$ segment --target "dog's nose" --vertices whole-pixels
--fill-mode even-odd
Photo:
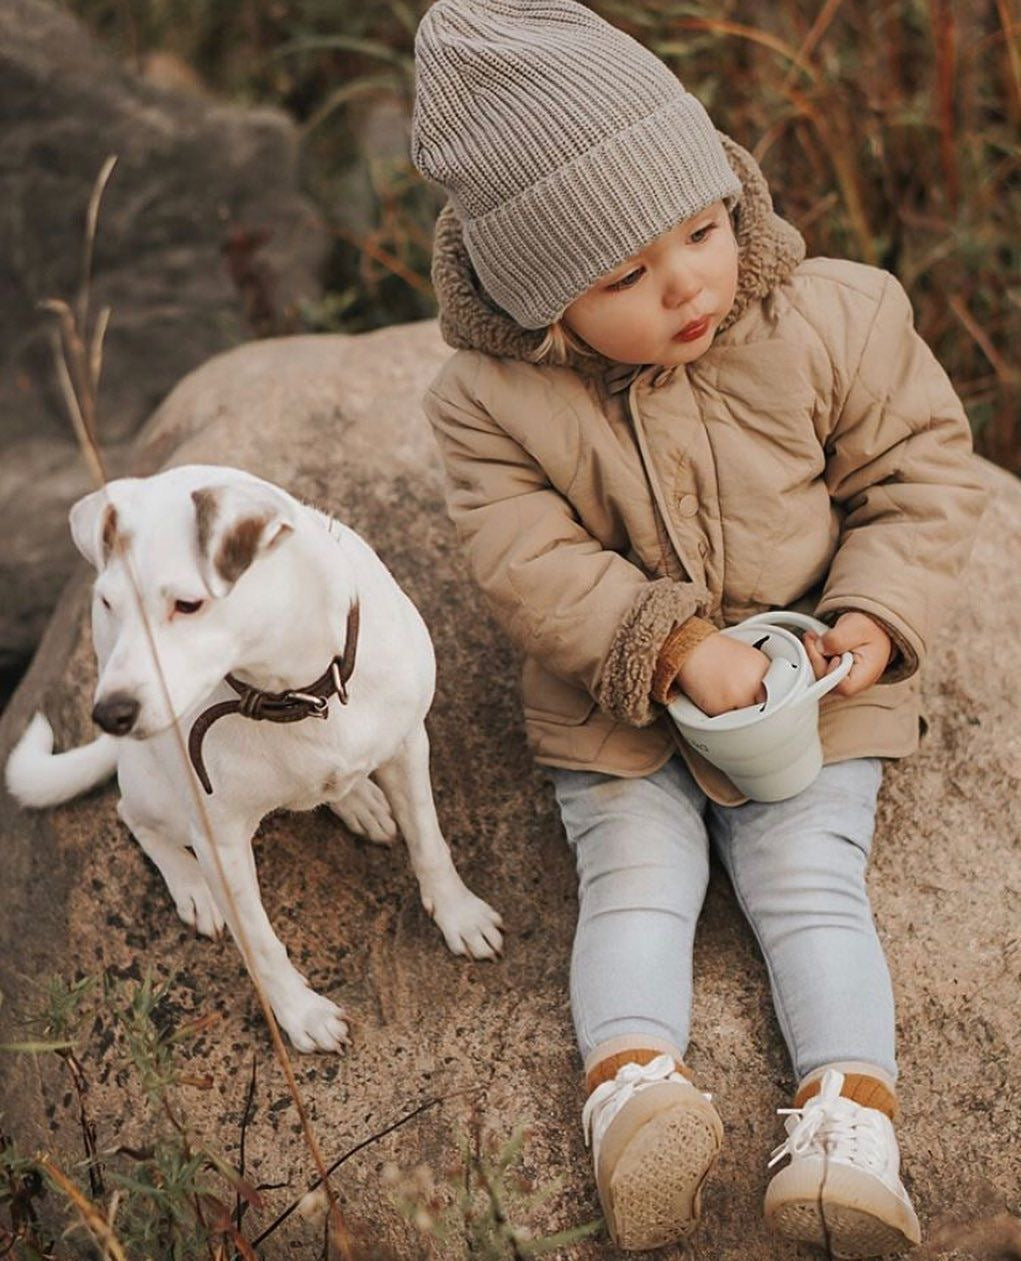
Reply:
[[[103,730],[111,735],[122,736],[129,732],[137,719],[140,707],[138,701],[126,693],[115,693],[105,700],[98,702],[94,707],[92,713],[93,721]]]

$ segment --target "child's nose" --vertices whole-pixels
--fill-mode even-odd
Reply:
[[[671,309],[679,308],[690,302],[697,295],[701,288],[701,280],[697,271],[686,260],[679,259],[670,261],[666,268],[663,289],[663,304]]]

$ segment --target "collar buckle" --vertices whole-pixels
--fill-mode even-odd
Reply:
[[[344,679],[342,678],[340,665],[337,659],[334,659],[331,664],[331,674],[334,687],[339,700],[342,705],[348,704],[348,695]]]
[[[287,701],[308,705],[310,716],[326,719],[328,715],[328,697],[299,691],[289,691],[284,694]]]

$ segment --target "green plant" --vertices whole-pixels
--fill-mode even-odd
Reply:
[[[248,1209],[263,1209],[262,1187],[252,1185],[244,1171],[245,1137],[256,1087],[254,1062],[243,1119],[240,1170],[197,1136],[191,1123],[186,1091],[212,1089],[213,1078],[182,1069],[178,1050],[216,1022],[215,1013],[176,1024],[170,1000],[172,979],[159,983],[149,974],[139,982],[107,973],[68,982],[56,977],[42,983],[39,1011],[23,1022],[32,1037],[0,1047],[2,1052],[60,1057],[70,1074],[82,1129],[85,1158],[71,1165],[47,1152],[25,1153],[0,1129],[0,1253],[25,1261],[67,1261],[101,1254],[115,1261],[193,1261],[254,1261],[262,1244],[296,1212],[321,1233],[331,1209],[320,1178],[255,1235],[245,1224]],[[555,1183],[536,1190],[519,1170],[527,1132],[519,1127],[503,1145],[484,1131],[476,1110],[461,1160],[448,1171],[448,1184],[442,1195],[421,1169],[407,1176],[392,1168],[385,1174],[399,1207],[426,1240],[457,1239],[475,1261],[522,1260],[581,1240],[601,1230],[601,1220],[546,1236],[536,1236],[522,1223],[559,1190]],[[104,1121],[92,1115],[87,1088],[94,1038],[100,1029],[113,1032],[111,1069],[131,1099],[141,1096],[145,1138],[105,1148],[97,1138]],[[434,1097],[360,1142],[330,1163],[327,1176],[358,1153],[440,1103]],[[364,1261],[383,1254],[372,1240],[342,1238],[333,1219],[329,1222],[330,1257],[348,1256]],[[61,1217],[71,1219],[61,1232]]]
[[[448,1170],[439,1185],[431,1168],[423,1164],[406,1171],[391,1163],[384,1167],[383,1176],[399,1209],[424,1238],[438,1241],[463,1240],[466,1255],[479,1261],[516,1261],[547,1254],[590,1237],[604,1230],[602,1218],[549,1235],[540,1236],[522,1222],[560,1190],[555,1183],[536,1188],[516,1166],[520,1163],[529,1131],[520,1124],[503,1143],[493,1133],[484,1133],[480,1117],[475,1113],[457,1166]]]
[[[88,1236],[110,1258],[145,1257],[160,1261],[189,1261],[196,1257],[255,1256],[240,1229],[245,1205],[261,1205],[260,1193],[216,1151],[195,1137],[179,1094],[185,1088],[209,1089],[213,1081],[181,1071],[175,1049],[208,1028],[215,1018],[206,1016],[173,1029],[162,1007],[171,983],[156,984],[151,976],[136,984],[105,974],[68,983],[55,978],[45,983],[41,1012],[24,1023],[40,1032],[40,1038],[6,1045],[5,1051],[58,1055],[68,1067],[77,1097],[86,1158],[75,1167],[88,1177],[89,1191],[51,1155],[40,1151],[30,1156],[18,1151],[10,1138],[0,1138],[0,1205],[6,1205],[10,1225],[0,1225],[0,1239],[26,1259],[63,1256],[51,1223],[44,1224],[36,1204],[48,1190],[53,1192],[74,1220],[61,1238]],[[98,1019],[113,1025],[122,1054],[122,1069],[129,1068],[147,1103],[148,1135],[144,1145],[98,1149],[97,1126],[88,1106],[82,1030]]]

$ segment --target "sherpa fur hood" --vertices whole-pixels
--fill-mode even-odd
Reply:
[[[723,138],[745,190],[735,225],[740,248],[737,301],[708,348],[696,360],[672,370],[583,359],[559,367],[527,361],[541,333],[524,331],[487,299],[473,273],[453,210],[439,216],[434,272],[444,337],[455,349],[423,399],[445,465],[448,508],[465,549],[469,568],[495,616],[524,656],[523,695],[527,735],[540,763],[630,776],[650,774],[679,748],[704,792],[727,805],[741,799],[732,783],[683,742],[656,697],[671,695],[660,683],[691,635],[711,633],[764,610],[796,608],[832,623],[845,610],[861,610],[885,626],[898,650],[880,681],[854,697],[823,697],[819,722],[825,760],[906,755],[918,744],[918,665],[956,589],[985,497],[971,455],[968,421],[949,381],[913,327],[910,302],[894,276],[844,259],[806,258],[802,237],[773,212],[766,183],[750,155]]]
[[[439,320],[442,337],[452,348],[476,350],[507,358],[527,361],[544,336],[544,330],[525,330],[492,301],[480,285],[464,243],[461,222],[449,201],[437,219],[431,277],[439,305]],[[717,336],[734,323],[751,303],[766,296],[792,273],[805,256],[805,243],[799,231],[775,213],[767,183],[754,157],[723,133],[718,133],[731,165],[741,181],[743,191],[733,216],[739,251],[738,285],[734,305],[717,331]],[[620,367],[600,354],[585,356],[573,354],[567,365],[584,375],[599,375]]]

